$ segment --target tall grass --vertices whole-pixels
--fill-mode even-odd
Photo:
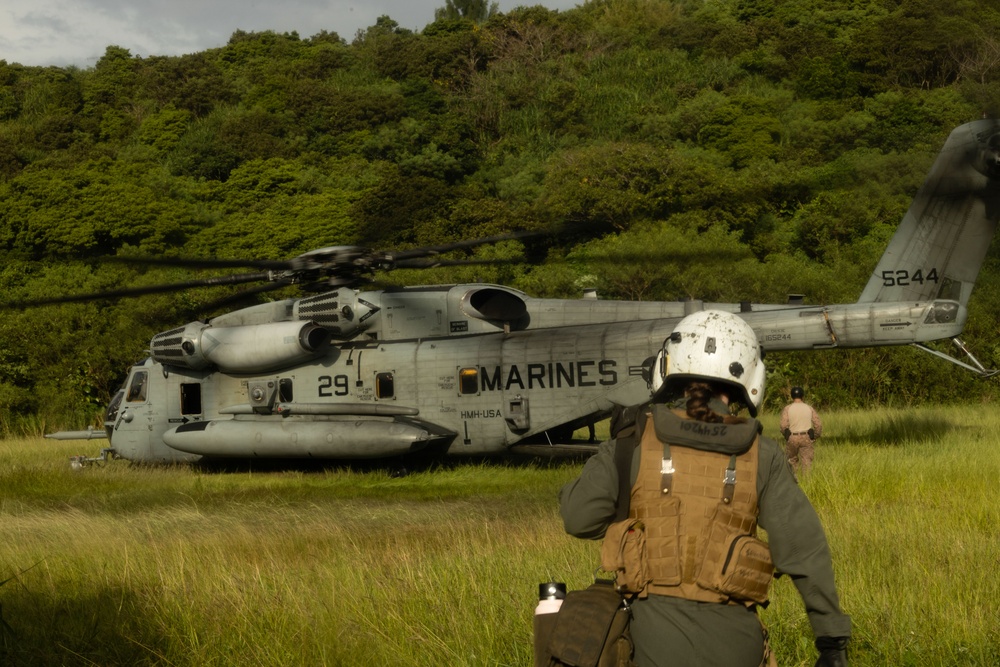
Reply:
[[[70,410],[57,415],[50,411],[47,416],[39,413],[13,414],[4,409],[0,414],[0,438],[35,437],[41,437],[46,433],[56,430],[63,424],[74,425],[66,428],[80,428],[80,425],[88,425],[99,429],[103,429],[103,411],[93,410]]]
[[[852,665],[1000,665],[1000,514],[994,495],[1000,475],[1000,422],[994,412],[980,408],[833,414],[826,417],[826,436],[819,442],[815,471],[800,482],[822,518],[831,544],[842,604],[853,619]],[[774,593],[775,603],[762,616],[776,631],[779,650],[789,664],[808,664],[808,630],[791,582],[779,580]]]
[[[598,559],[598,545],[565,536],[557,512],[557,489],[579,472],[580,462],[462,462],[400,476],[384,468],[222,472],[184,467],[152,468],[117,462],[73,473],[66,457],[96,447],[91,443],[54,443],[37,439],[0,440],[0,582],[0,665],[531,665],[531,613],[538,582],[557,577],[574,588],[585,586]],[[855,621],[852,665],[1000,665],[998,515],[993,496],[1000,474],[1000,419],[980,409],[941,411],[824,414],[827,437],[820,441],[815,470],[800,481],[825,522],[834,555],[843,606]],[[764,617],[772,631],[781,665],[811,665],[816,656],[801,603],[790,581],[778,580]]]

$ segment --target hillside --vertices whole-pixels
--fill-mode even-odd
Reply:
[[[190,279],[193,272],[105,261],[109,257],[162,256],[283,259],[320,246],[361,243],[385,249],[439,243],[521,229],[560,229],[561,233],[531,247],[531,263],[392,275],[409,283],[478,280],[508,284],[539,296],[575,295],[592,286],[605,298],[782,301],[793,292],[816,304],[855,300],[950,129],[968,120],[1000,114],[1000,12],[979,3],[917,0],[593,0],[567,12],[526,7],[479,22],[443,18],[414,33],[385,17],[349,42],[331,32],[310,35],[236,32],[223,48],[177,57],[137,57],[113,45],[92,69],[25,67],[0,60],[0,302]],[[213,314],[202,309],[223,294],[221,289],[7,312],[0,321],[0,418],[6,426],[91,420],[157,331]],[[908,348],[772,356],[771,401],[791,382],[807,384],[817,404],[846,407],[992,398],[996,386]],[[1000,366],[1000,263],[993,251],[977,286],[965,339],[985,365]],[[516,243],[479,251],[490,257],[520,256]]]

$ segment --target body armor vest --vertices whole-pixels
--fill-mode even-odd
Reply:
[[[749,604],[766,602],[773,567],[767,545],[756,539],[758,500],[757,493],[758,437],[755,430],[749,433],[749,447],[738,453],[723,453],[695,448],[699,433],[715,434],[747,426],[702,423],[686,419],[679,410],[673,422],[688,432],[688,444],[683,446],[664,442],[658,435],[652,418],[648,419],[640,440],[641,456],[637,479],[631,490],[629,518],[609,529],[608,536],[625,543],[631,541],[630,555],[622,554],[614,565],[637,592],[643,595],[650,593],[706,602],[741,602]],[[640,530],[639,545],[633,534]]]

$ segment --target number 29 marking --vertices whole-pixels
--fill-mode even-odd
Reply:
[[[939,280],[936,268],[931,268],[925,275],[922,269],[918,269],[911,275],[909,271],[905,270],[888,270],[882,272],[883,286],[887,287],[900,286],[908,286],[912,284],[918,284],[922,285],[926,282],[931,283],[938,283]]]
[[[321,397],[338,396],[344,396],[348,394],[348,375],[338,375],[333,377],[329,376],[319,376],[319,380],[318,395]]]

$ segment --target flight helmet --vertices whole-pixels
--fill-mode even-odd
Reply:
[[[651,386],[654,396],[669,397],[682,394],[689,381],[698,380],[727,385],[736,390],[732,398],[745,404],[752,416],[756,415],[763,399],[765,380],[765,369],[757,337],[752,327],[736,314],[715,310],[704,310],[689,315],[681,320],[667,339],[656,358],[651,375]]]
[[[792,399],[800,399],[804,398],[804,391],[802,387],[796,386],[791,388],[790,394]]]

